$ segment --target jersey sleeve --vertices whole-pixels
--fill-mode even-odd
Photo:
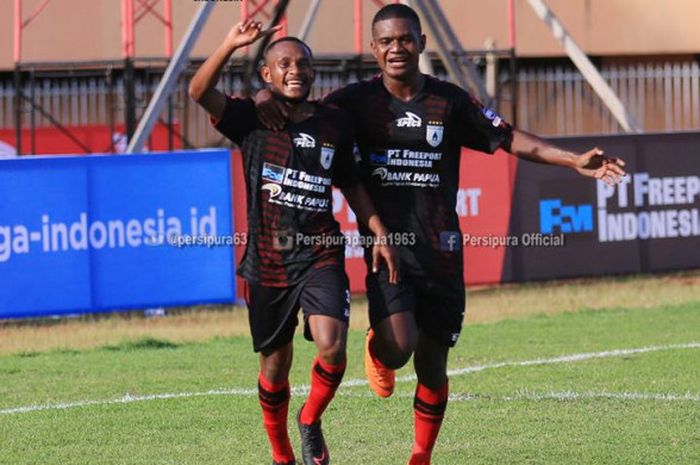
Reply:
[[[259,126],[253,100],[249,98],[245,99],[227,97],[226,104],[222,118],[217,122],[214,123],[214,127],[223,135],[238,145],[241,146],[245,138],[255,129]]]
[[[500,116],[496,112],[485,106],[462,89],[459,89],[456,101],[455,117],[461,146],[488,153],[493,153],[499,148],[509,149],[512,139],[513,128]]]

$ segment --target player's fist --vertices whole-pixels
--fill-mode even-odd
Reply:
[[[280,25],[264,30],[261,22],[248,19],[236,24],[229,32],[226,38],[226,42],[231,48],[235,49],[249,45],[253,43],[261,38],[274,33],[281,29]]]

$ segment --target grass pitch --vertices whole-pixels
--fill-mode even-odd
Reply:
[[[700,464],[700,300],[690,295],[685,303],[531,316],[493,322],[468,324],[451,356],[451,400],[434,455],[433,465],[499,464]],[[261,422],[256,390],[257,361],[247,336],[222,336],[201,340],[178,341],[141,335],[137,338],[89,349],[65,347],[46,351],[26,350],[0,356],[0,464],[155,464],[214,464],[267,465],[271,461]],[[371,396],[362,378],[363,330],[351,330],[346,382],[324,417],[324,427],[334,464],[405,465],[412,442],[412,396],[414,385],[410,366],[400,371],[396,394],[386,401]],[[298,336],[291,382],[295,389],[290,408],[291,419],[304,400],[314,348]],[[298,452],[298,433],[290,420],[290,434]],[[545,301],[549,290],[538,288]]]

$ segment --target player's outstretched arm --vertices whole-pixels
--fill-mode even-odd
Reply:
[[[348,203],[355,213],[359,221],[367,226],[374,235],[376,239],[374,244],[372,253],[373,257],[372,272],[377,272],[382,259],[386,262],[389,273],[389,283],[396,284],[399,280],[399,260],[397,251],[387,240],[389,232],[382,222],[374,207],[372,202],[368,194],[362,184],[359,183],[352,186],[343,188],[341,190]]]
[[[598,148],[594,148],[582,154],[577,154],[555,146],[532,134],[517,129],[513,131],[513,136],[510,148],[510,152],[522,159],[534,162],[561,166],[575,169],[579,174],[601,180],[610,185],[618,184],[621,178],[626,174],[623,168],[625,163],[621,158],[604,156],[603,151]]]
[[[209,113],[214,119],[218,120],[222,118],[226,104],[226,98],[224,94],[215,88],[220,76],[221,70],[235,51],[279,30],[282,26],[277,26],[266,30],[262,30],[262,23],[248,19],[238,23],[229,31],[225,39],[214,52],[202,65],[193,76],[189,86],[189,95]]]

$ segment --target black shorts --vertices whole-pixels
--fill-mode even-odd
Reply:
[[[247,283],[246,298],[248,309],[249,323],[255,352],[274,350],[283,346],[293,339],[295,329],[298,324],[298,309],[303,308],[305,323],[304,335],[309,341],[313,340],[306,321],[310,315],[325,315],[341,320],[347,324],[349,320],[350,304],[349,282],[344,269],[336,266],[328,266],[323,268],[310,270],[301,282],[289,287],[270,287]]]
[[[368,273],[366,280],[370,322],[373,327],[389,315],[402,312],[413,312],[418,328],[433,338],[449,347],[454,347],[460,334],[464,317],[466,297],[464,282],[461,275],[450,277],[401,276],[401,281],[395,285],[388,283],[388,270],[383,266],[378,273]]]

